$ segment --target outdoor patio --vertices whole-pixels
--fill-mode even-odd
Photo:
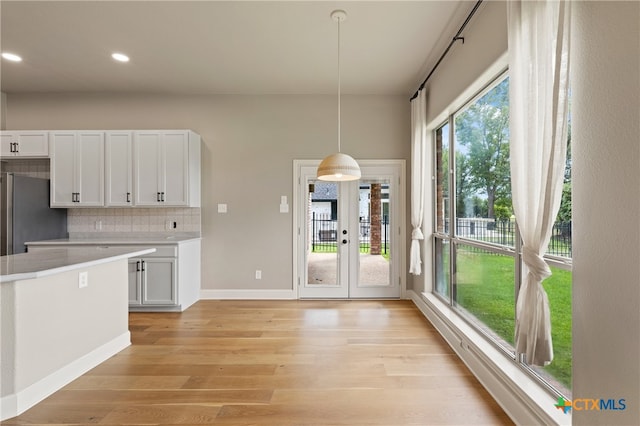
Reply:
[[[375,286],[384,286],[389,285],[390,269],[390,263],[381,255],[373,255],[361,253],[359,257],[360,266],[359,271],[359,282],[362,285]],[[308,254],[308,284],[336,284],[337,258],[336,253],[318,253],[312,252]]]

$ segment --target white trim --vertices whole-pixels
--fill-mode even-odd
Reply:
[[[297,292],[292,289],[281,290],[277,289],[270,290],[254,289],[203,289],[200,293],[200,300],[290,300],[297,299]]]
[[[97,348],[85,355],[73,361],[60,369],[41,379],[24,389],[12,394],[5,396],[0,399],[0,420],[5,420],[19,415],[90,370],[127,347],[131,345],[130,331],[126,332]]]
[[[571,414],[565,414],[554,406],[558,401],[548,391],[519,367],[504,353],[492,345],[445,304],[432,294],[428,293],[418,294],[410,289],[408,296],[437,330],[485,388],[516,424],[571,425]]]
[[[378,167],[399,167],[397,202],[398,214],[393,217],[398,217],[398,238],[394,250],[397,254],[397,259],[394,259],[392,267],[392,280],[400,280],[400,290],[399,299],[407,298],[406,244],[406,159],[385,159],[377,160],[357,159],[358,163],[362,169]],[[292,284],[296,299],[300,298],[299,283],[305,280],[305,271],[304,256],[300,256],[300,249],[304,250],[300,243],[301,235],[306,229],[306,223],[301,222],[300,215],[304,213],[300,211],[301,196],[304,192],[301,188],[303,171],[304,167],[317,167],[322,160],[293,160],[293,243],[293,265]],[[394,223],[393,233],[396,227]]]

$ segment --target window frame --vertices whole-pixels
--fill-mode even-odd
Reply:
[[[514,310],[513,314],[515,320],[518,294],[522,284],[522,241],[517,221],[515,225],[514,247],[467,238],[456,234],[457,203],[456,180],[456,164],[455,117],[503,81],[509,77],[508,67],[499,72],[463,103],[431,130],[434,142],[432,148],[433,158],[431,167],[434,172],[432,195],[433,214],[432,219],[433,238],[431,243],[432,249],[432,282],[436,283],[439,265],[436,260],[436,248],[438,239],[443,247],[448,243],[448,271],[440,271],[448,274],[448,298],[437,292],[435,283],[431,289],[431,294],[450,308],[455,314],[480,335],[494,348],[498,350],[523,371],[537,382],[554,397],[567,397],[562,392],[541,374],[524,362],[524,354],[506,346],[462,312],[461,308],[456,305],[456,251],[458,246],[462,244],[513,258],[514,264]],[[448,179],[448,215],[443,217],[443,223],[449,222],[448,231],[445,226],[441,232],[438,228],[438,161],[437,132],[448,125],[448,134],[449,154],[448,169],[443,173]],[[572,258],[546,254],[543,257],[550,266],[565,270],[572,271]],[[445,140],[445,134],[440,139]]]

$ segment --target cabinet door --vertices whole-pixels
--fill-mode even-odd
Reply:
[[[177,282],[176,263],[176,258],[145,258],[142,263],[143,285],[143,305],[173,305],[177,304],[177,297],[176,286]]]
[[[132,174],[133,165],[132,158],[133,152],[131,132],[107,132],[105,142],[105,180],[106,184],[105,191],[105,205],[123,207],[133,205],[132,190]]]
[[[189,147],[188,132],[184,131],[168,132],[163,134],[163,183],[164,201],[162,204],[166,206],[189,206],[189,201],[188,197],[189,193]]]
[[[53,132],[50,136],[51,159],[50,163],[51,207],[74,207],[78,205],[74,202],[76,189],[75,185],[76,139],[76,134],[73,132]]]
[[[128,264],[128,273],[129,305],[142,305],[142,294],[141,271],[141,259],[129,259]]]
[[[0,135],[0,156],[5,157],[14,156],[14,147],[13,143],[16,142],[12,133],[6,132],[2,132]]]
[[[158,132],[136,132],[134,135],[134,153],[135,169],[134,188],[135,202],[136,206],[157,206],[161,204],[159,194],[162,190],[160,187],[161,176],[160,163],[162,149],[161,148],[161,134]]]
[[[16,132],[16,137],[18,145],[18,150],[17,155],[21,157],[48,157],[49,153],[48,136],[47,132],[39,132],[36,131],[32,132]]]
[[[97,207],[104,206],[104,132],[78,132],[76,148],[77,151],[76,172],[78,200],[80,200],[75,204],[80,206]]]

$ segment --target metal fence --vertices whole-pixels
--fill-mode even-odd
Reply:
[[[456,236],[508,246],[515,247],[515,222],[511,220],[497,220],[485,218],[456,218]],[[553,227],[552,234],[547,251],[548,255],[572,258],[571,230],[571,222],[556,222]],[[448,232],[448,224],[445,224],[445,232]]]
[[[310,234],[312,252],[336,252],[338,240],[342,239],[337,226],[337,219],[332,219],[331,214],[321,214],[313,212],[310,222],[311,236]],[[369,253],[371,246],[371,224],[369,218],[360,218],[359,223],[359,233],[358,237],[360,246],[360,252]],[[387,254],[389,249],[389,219],[386,214],[382,219],[381,224],[381,250],[383,254]]]
[[[484,218],[456,218],[456,236],[513,247],[515,243],[515,222],[511,220],[499,220]],[[331,214],[320,214],[313,212],[311,220],[311,243],[313,252],[335,252],[340,238],[336,219],[332,219]],[[571,231],[571,222],[555,222],[547,252],[548,255],[572,258]],[[359,229],[360,252],[369,252],[370,248],[371,224],[368,218],[360,218]],[[381,227],[381,243],[382,253],[387,254],[389,246],[389,218],[385,215],[382,220]],[[448,232],[448,223],[445,223],[445,232]]]

